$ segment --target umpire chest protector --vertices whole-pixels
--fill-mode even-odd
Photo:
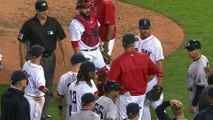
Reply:
[[[99,42],[98,25],[95,11],[93,10],[91,10],[91,15],[89,20],[88,18],[88,20],[79,15],[77,15],[73,18],[77,20],[84,26],[85,30],[82,35],[81,38],[81,39],[83,42],[84,43],[89,46],[92,47],[98,44]]]

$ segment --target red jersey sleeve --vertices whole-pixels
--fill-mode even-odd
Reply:
[[[117,61],[113,61],[111,65],[109,73],[109,78],[108,76],[109,81],[117,81],[121,72],[121,68],[119,63]]]
[[[105,15],[104,24],[113,24],[111,25],[115,24],[115,8],[114,4],[110,1],[106,1],[105,6]]]

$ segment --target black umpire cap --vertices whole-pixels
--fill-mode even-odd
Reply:
[[[47,10],[48,9],[48,5],[46,1],[44,0],[37,0],[35,4],[35,8],[40,11],[42,12]]]

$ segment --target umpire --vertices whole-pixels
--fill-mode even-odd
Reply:
[[[65,33],[62,27],[57,20],[53,17],[48,16],[48,5],[46,1],[42,0],[39,0],[35,2],[36,15],[25,22],[22,27],[19,33],[18,38],[19,42],[20,62],[20,64],[21,68],[25,62],[25,60],[29,60],[30,59],[30,55],[29,53],[30,47],[37,44],[45,48],[41,62],[42,67],[43,65],[46,82],[46,87],[50,90],[52,90],[52,86],[55,68],[56,60],[54,52],[58,41],[63,57],[63,64],[67,65],[68,63],[66,57],[64,38],[66,37]],[[52,117],[47,113],[47,109],[49,105],[50,99],[50,97],[45,96],[45,103],[42,116],[43,119],[50,118]],[[27,53],[26,55],[25,57],[25,53]]]

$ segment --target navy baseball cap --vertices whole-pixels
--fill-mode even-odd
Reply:
[[[11,76],[11,80],[12,84],[14,84],[19,81],[26,79],[27,79],[31,76],[29,75],[25,72],[21,70],[17,70],[13,72]]]
[[[139,28],[145,29],[149,29],[151,25],[151,23],[149,19],[147,18],[143,18],[139,20]]]
[[[189,51],[192,51],[197,49],[201,49],[201,43],[197,40],[190,40],[186,43],[188,44],[183,48],[186,49]]]
[[[33,45],[30,50],[30,53],[33,58],[34,58],[38,57],[42,55],[44,51],[44,48],[42,46],[38,45]]]
[[[130,44],[134,43],[135,41],[139,41],[138,40],[135,36],[135,35],[131,33],[128,33],[124,35],[122,39],[123,45],[123,47],[125,47]]]
[[[141,108],[137,103],[131,102],[133,103],[129,103],[126,108],[126,114],[129,116],[136,115],[134,114],[138,113]]]
[[[47,10],[48,9],[48,5],[46,1],[44,0],[37,0],[37,2],[35,4],[35,8],[38,10],[42,12]]]
[[[107,92],[114,90],[115,91],[119,91],[123,89],[116,81],[107,81],[104,85],[104,91]]]
[[[95,65],[94,63],[89,61],[87,61],[83,62],[80,66],[80,71],[83,73],[87,73],[91,71],[95,71],[96,70]]]
[[[213,87],[210,87],[208,91],[208,96],[212,97],[213,99]]]
[[[76,64],[81,63],[85,61],[89,61],[90,59],[89,58],[85,58],[81,53],[76,53],[78,54],[74,54],[71,58],[71,64],[74,64],[72,65]]]
[[[82,97],[81,99],[82,105],[85,105],[93,102],[96,101],[97,98],[91,93],[85,93]]]

